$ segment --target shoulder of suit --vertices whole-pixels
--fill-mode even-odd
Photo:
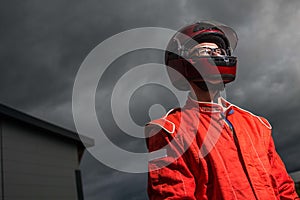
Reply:
[[[254,117],[254,119],[257,119],[259,123],[260,123],[268,129],[272,129],[272,127],[268,120],[265,118],[261,116],[256,115],[249,111],[241,108],[237,106],[232,104],[232,106],[236,109],[234,110],[238,111],[244,115],[251,117]]]
[[[174,108],[167,112],[167,113],[164,117],[157,119],[151,121],[146,124],[146,127],[155,126],[157,126],[169,133],[171,134],[175,133],[176,127],[176,123],[174,119],[173,115],[177,115],[175,114],[182,109],[179,108]]]

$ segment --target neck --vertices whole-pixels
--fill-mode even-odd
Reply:
[[[220,92],[225,89],[223,88],[225,87],[224,83],[216,82],[218,83],[211,83],[197,82],[191,81],[190,83],[191,89],[191,91],[190,89],[193,98],[199,101],[208,102],[213,102],[217,103],[217,100],[220,96]]]
[[[219,90],[207,91],[204,90],[198,87],[191,89],[191,94],[192,98],[193,98],[198,101],[207,102],[212,102],[217,99],[220,95],[220,91]]]

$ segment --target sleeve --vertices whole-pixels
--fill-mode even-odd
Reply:
[[[178,137],[174,136],[174,134],[167,133],[166,131],[155,128],[148,132],[147,145],[150,154],[158,150],[165,150],[166,154],[165,156],[152,159],[149,159],[148,168],[149,166],[148,179],[148,195],[150,200],[177,200],[181,199],[188,200],[196,200],[194,193],[196,188],[195,179],[188,166],[188,161],[186,155],[182,153],[182,144]]]
[[[285,166],[283,162],[276,151],[275,148],[274,142],[272,137],[270,137],[270,142],[268,152],[270,163],[272,168],[271,169],[271,173],[275,180],[274,180],[276,187],[275,185],[278,195],[279,199],[284,200],[300,199],[296,193],[294,181],[292,179],[288,174],[286,170]]]

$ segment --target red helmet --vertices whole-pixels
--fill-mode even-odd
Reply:
[[[202,21],[204,22],[198,22],[184,27],[177,32],[170,40],[166,49],[165,56],[165,64],[168,65],[167,70],[172,83],[178,90],[189,90],[189,85],[186,81],[208,82],[213,84],[217,82],[221,82],[225,84],[235,80],[237,64],[237,58],[231,55],[237,44],[237,35],[233,29],[225,25],[214,22]],[[199,55],[195,57],[191,57],[191,53],[190,50],[197,45],[203,42],[216,44],[222,53],[213,55]]]

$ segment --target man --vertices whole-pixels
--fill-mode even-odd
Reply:
[[[181,29],[171,39],[167,48],[165,60],[168,67],[168,71],[172,84],[180,90],[189,90],[190,94],[184,108],[171,110],[162,118],[151,122],[146,126],[147,144],[149,150],[154,156],[149,161],[148,193],[150,200],[166,199],[170,200],[181,199],[191,200],[212,199],[218,200],[245,199],[249,200],[256,199],[268,200],[273,199],[298,199],[293,182],[286,171],[285,166],[276,152],[271,134],[271,126],[266,119],[255,115],[228,102],[220,96],[220,92],[224,89],[224,85],[235,80],[237,59],[231,54],[237,43],[236,33],[230,27],[205,21],[192,24]]]

